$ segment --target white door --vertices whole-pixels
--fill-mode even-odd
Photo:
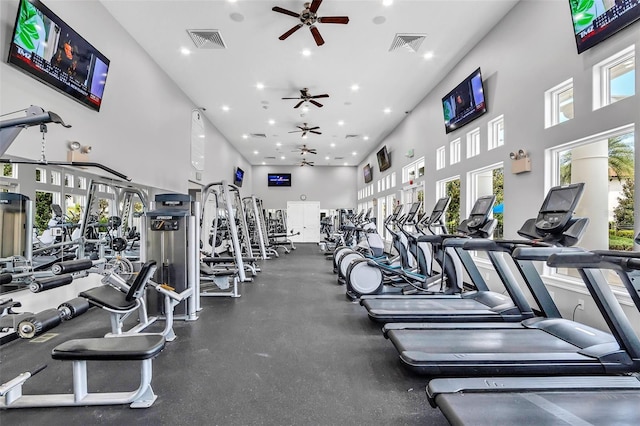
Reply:
[[[320,242],[320,202],[306,201],[304,202],[287,202],[287,208],[288,234],[300,234],[290,237],[293,242]]]

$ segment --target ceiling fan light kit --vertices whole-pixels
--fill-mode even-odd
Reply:
[[[314,0],[310,3],[305,3],[302,12],[298,13],[276,6],[272,8],[273,11],[298,18],[301,22],[284,33],[278,38],[281,40],[285,40],[294,33],[305,25],[309,27],[311,33],[317,46],[321,46],[325,43],[315,23],[342,24],[348,24],[349,18],[345,16],[317,17],[317,11],[323,0]]]

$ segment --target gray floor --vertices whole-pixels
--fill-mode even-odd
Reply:
[[[240,299],[205,298],[199,321],[175,325],[178,336],[154,361],[153,389],[159,398],[151,408],[136,410],[123,406],[9,410],[0,412],[0,425],[85,425],[89,424],[224,425],[437,425],[448,424],[439,411],[429,407],[425,395],[426,379],[413,376],[401,366],[394,346],[382,337],[380,325],[370,322],[363,307],[346,301],[343,288],[336,285],[330,262],[320,254],[316,245],[299,243],[297,251],[263,263],[263,270],[253,283],[242,284]],[[72,338],[100,336],[108,331],[108,318],[102,311],[92,311],[52,330],[57,336],[47,342],[15,341],[0,348],[0,378],[3,382],[26,370],[48,362],[49,367],[28,381],[23,393],[69,393],[71,386],[70,364],[51,360],[48,354],[55,345]],[[136,363],[89,363],[89,386],[92,391],[119,391],[135,388],[138,380]]]

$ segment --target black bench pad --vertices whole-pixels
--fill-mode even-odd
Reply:
[[[165,338],[161,335],[135,335],[131,336],[126,336],[107,338],[98,338],[76,339],[65,342],[59,345],[52,350],[52,358],[58,360],[99,360],[103,361],[120,360],[144,360],[152,358],[159,354],[163,349],[165,345]]]
[[[103,285],[105,286],[95,287],[79,293],[79,297],[87,298],[91,304],[100,307],[105,306],[110,309],[124,311],[132,309],[136,306],[136,300],[126,301],[126,294],[108,285]]]

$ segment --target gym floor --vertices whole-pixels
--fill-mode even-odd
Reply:
[[[158,398],[151,408],[133,409],[123,406],[17,409],[0,411],[0,425],[85,425],[90,424],[217,425],[448,425],[439,411],[428,406],[425,394],[426,379],[413,375],[402,367],[396,349],[381,334],[380,325],[370,321],[361,305],[347,302],[343,287],[337,285],[330,261],[326,261],[315,244],[298,244],[292,253],[262,263],[262,271],[252,283],[241,284],[241,298],[203,298],[199,319],[194,322],[176,322],[175,329],[178,338],[169,344],[154,361],[152,386]],[[77,338],[102,336],[109,331],[108,314],[93,308],[87,313],[50,331],[57,335],[45,342],[18,340],[0,347],[0,381],[5,382],[22,372],[47,363],[49,367],[28,380],[24,387],[24,394],[71,392],[71,363],[51,360],[51,349],[64,341]],[[139,364],[135,362],[88,362],[89,391],[128,391],[136,388],[139,380]]]

